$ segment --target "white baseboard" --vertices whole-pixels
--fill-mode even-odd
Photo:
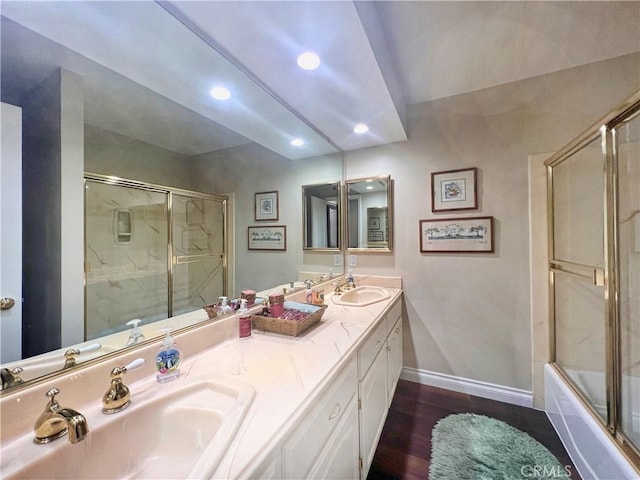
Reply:
[[[407,367],[403,367],[400,378],[406,380],[422,384],[450,390],[480,397],[526,407],[533,408],[533,392],[514,388],[450,375]]]

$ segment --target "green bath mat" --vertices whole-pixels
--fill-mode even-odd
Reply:
[[[548,449],[527,434],[499,420],[475,414],[454,414],[441,419],[433,429],[431,458],[429,474],[429,480],[507,480],[568,478],[569,474]]]

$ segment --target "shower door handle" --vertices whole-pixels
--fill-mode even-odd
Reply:
[[[564,261],[554,260],[550,262],[550,269],[553,271],[575,276],[591,282],[595,286],[605,287],[605,270],[601,268]]]

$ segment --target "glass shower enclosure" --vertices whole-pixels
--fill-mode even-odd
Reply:
[[[131,328],[126,322],[138,318],[144,324],[199,309],[227,294],[227,266],[225,244],[227,197],[180,190],[96,175],[85,175],[85,339],[88,340]]]
[[[640,92],[547,161],[549,220],[551,361],[583,402],[615,440],[622,451],[636,463],[640,465]]]

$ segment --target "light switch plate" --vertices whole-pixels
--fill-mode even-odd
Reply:
[[[354,267],[358,266],[357,265],[357,255],[350,255],[349,258],[349,266]]]
[[[333,265],[336,266],[340,266],[341,264],[341,255],[339,254],[334,254],[333,257]]]

